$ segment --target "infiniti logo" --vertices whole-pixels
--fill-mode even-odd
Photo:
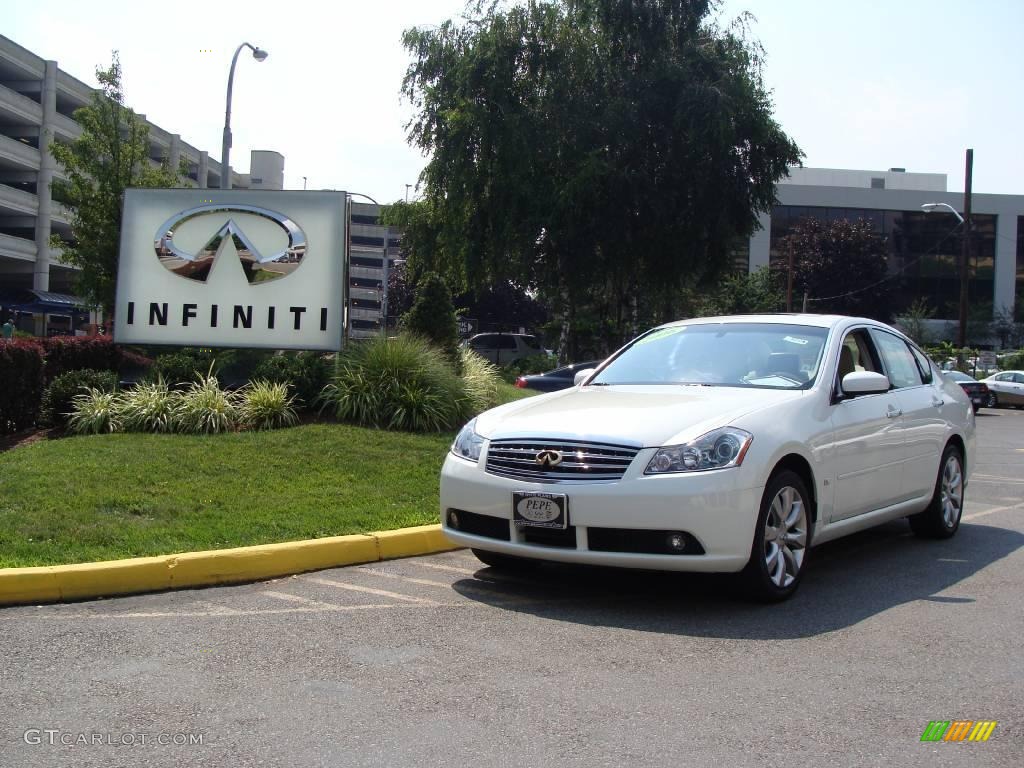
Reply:
[[[563,456],[561,452],[553,449],[548,449],[539,452],[534,460],[538,464],[549,468],[557,466],[562,462]]]
[[[169,218],[157,231],[154,238],[154,249],[161,264],[170,271],[180,276],[201,282],[206,282],[214,262],[226,239],[230,237],[236,249],[249,284],[269,282],[287,276],[301,264],[306,252],[306,235],[294,221],[284,214],[252,205],[234,204],[230,205],[203,205],[183,211]],[[260,217],[273,223],[283,231],[287,238],[287,245],[283,250],[262,253],[233,219],[231,214],[242,214]],[[198,253],[188,253],[175,245],[174,238],[183,225],[201,217],[209,218],[211,226],[218,226]]]

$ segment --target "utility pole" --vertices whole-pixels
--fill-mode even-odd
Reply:
[[[786,312],[788,313],[792,312],[793,286],[794,255],[792,247],[788,247],[788,263],[787,282],[786,305]]]
[[[405,183],[405,202],[408,203],[409,199],[409,190],[411,186],[412,185],[407,183],[406,185]]]
[[[966,152],[964,201],[962,249],[961,253],[958,346],[961,350],[967,346],[967,317],[969,269],[972,233],[971,206],[973,163],[973,149],[969,147]]]

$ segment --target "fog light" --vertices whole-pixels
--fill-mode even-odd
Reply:
[[[684,535],[680,533],[670,533],[667,538],[667,542],[669,549],[678,552],[685,550],[686,546],[686,540]]]
[[[449,510],[447,518],[449,527],[458,530],[459,528],[459,519],[457,513],[453,510]]]

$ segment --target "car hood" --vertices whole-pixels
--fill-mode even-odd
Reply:
[[[704,386],[662,385],[652,386],[614,385],[580,387],[517,401],[484,413],[477,418],[476,432],[487,439],[528,438],[561,438],[649,447],[674,444],[692,439],[754,411],[803,397],[806,391]]]

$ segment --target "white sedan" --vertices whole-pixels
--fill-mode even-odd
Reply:
[[[1024,371],[1016,371],[1011,370],[996,373],[986,378],[980,380],[989,387],[987,406],[993,408],[1005,405],[1011,405],[1019,407],[1024,406]]]
[[[905,515],[919,536],[949,538],[959,526],[968,474],[973,467],[975,416],[960,386],[947,380],[908,338],[888,326],[871,320],[836,316],[768,315],[696,319],[660,326],[636,338],[569,389],[509,403],[481,414],[460,431],[444,464],[440,484],[441,521],[445,534],[493,567],[518,567],[536,560],[680,571],[740,572],[752,595],[778,601],[794,593],[806,569],[809,547]]]

